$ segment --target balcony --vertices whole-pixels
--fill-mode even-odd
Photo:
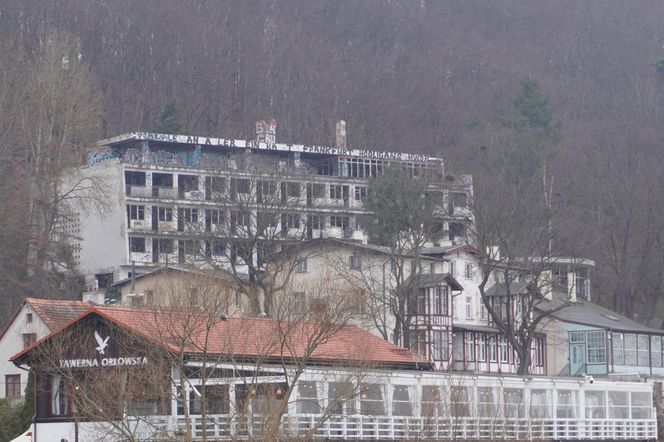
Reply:
[[[165,187],[153,186],[152,191],[152,197],[163,199],[176,199],[178,195],[176,188],[170,187]]]
[[[138,186],[128,185],[127,188],[126,195],[132,197],[141,197],[146,198],[152,196],[152,188],[145,186]]]

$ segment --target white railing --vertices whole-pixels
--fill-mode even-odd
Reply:
[[[396,417],[349,415],[334,415],[325,417],[312,415],[287,415],[282,418],[281,431],[284,436],[331,439],[389,439],[393,440],[416,439],[433,439],[534,440],[655,440],[657,436],[656,419],[552,419],[444,417]],[[256,415],[245,417],[230,415],[213,415],[206,418],[205,427],[200,416],[190,416],[191,431],[195,440],[200,440],[205,432],[210,439],[257,438],[267,429],[265,417]],[[181,434],[187,429],[185,418],[164,416],[154,418],[153,425],[160,433]]]

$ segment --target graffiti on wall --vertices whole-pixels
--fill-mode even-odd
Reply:
[[[158,166],[197,167],[203,169],[216,169],[224,167],[227,163],[223,155],[215,152],[204,152],[200,145],[196,146],[193,151],[187,152],[188,151],[171,152],[163,150],[153,151],[147,146],[143,145],[140,149],[132,148],[126,150],[124,154],[115,150],[105,150],[93,153],[88,158],[88,164],[98,164],[105,160],[113,158],[121,158],[123,162],[128,163],[151,164]]]
[[[89,154],[87,160],[88,164],[92,165],[97,164],[105,160],[119,158],[123,157],[119,151],[108,149],[104,149],[102,150],[96,151]]]

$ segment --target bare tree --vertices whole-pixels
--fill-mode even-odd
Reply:
[[[388,296],[384,296],[385,284],[376,284],[377,270],[371,268],[364,288],[370,293],[374,292],[372,298],[386,304],[395,320],[394,333],[394,343],[408,348],[410,344],[410,328],[413,311],[409,307],[409,301],[413,299],[417,290],[418,276],[429,271],[422,261],[421,249],[428,243],[434,242],[445,234],[443,208],[446,196],[439,185],[432,189],[427,175],[416,177],[395,165],[386,169],[382,175],[372,178],[369,182],[366,209],[371,213],[365,224],[371,242],[386,247],[387,256],[382,268],[392,285]],[[375,293],[375,287],[380,289],[380,293]]]

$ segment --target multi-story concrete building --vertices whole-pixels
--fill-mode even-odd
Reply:
[[[97,280],[109,280],[109,272],[115,272],[114,280],[126,278],[133,262],[138,273],[158,265],[191,262],[203,265],[204,261],[222,264],[228,259],[229,240],[241,238],[240,228],[258,233],[266,227],[281,233],[301,235],[303,239],[326,237],[366,240],[361,224],[369,177],[379,175],[387,166],[400,165],[414,177],[428,177],[430,199],[440,206],[440,228],[446,235],[445,245],[465,240],[467,223],[473,218],[466,206],[472,195],[472,180],[467,176],[453,177],[446,174],[443,160],[419,154],[309,145],[273,144],[242,140],[137,132],[99,141],[99,150],[89,157],[87,166],[79,168],[75,179],[93,177],[103,179],[103,188],[109,193],[107,210],[99,217],[76,210],[70,227],[80,239],[76,249],[81,271],[88,275],[97,275]],[[265,205],[266,194],[275,197],[274,201],[289,204],[288,213],[261,213],[261,204]],[[208,232],[208,240],[197,239],[196,232]],[[255,164],[269,164],[268,168],[256,169]],[[238,200],[244,201],[239,209]]]

